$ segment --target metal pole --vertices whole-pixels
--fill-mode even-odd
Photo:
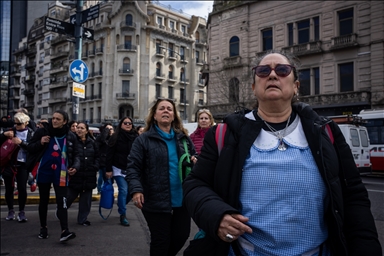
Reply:
[[[186,67],[185,60],[182,61],[184,61],[183,65],[184,63],[184,78],[183,76],[184,82],[184,122],[187,123],[187,116],[186,103],[187,105],[186,98],[187,100],[186,94],[187,90],[186,83]]]
[[[82,50],[82,25],[81,27],[82,21],[82,14],[83,0],[77,0],[76,7],[76,13],[75,34],[75,57],[80,60],[81,60]],[[78,121],[79,107],[79,98],[76,96],[72,96],[73,106],[72,111],[73,109],[73,114],[72,119]]]

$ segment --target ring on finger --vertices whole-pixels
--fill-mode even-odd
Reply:
[[[225,237],[227,241],[231,241],[235,238],[230,234],[227,234]]]

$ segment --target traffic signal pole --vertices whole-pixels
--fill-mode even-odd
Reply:
[[[82,54],[82,35],[83,31],[82,22],[82,16],[83,0],[77,0],[76,5],[76,12],[75,33],[75,58],[81,60]],[[73,106],[72,109],[73,112],[72,119],[78,121],[79,107],[79,97],[75,96],[72,95]]]

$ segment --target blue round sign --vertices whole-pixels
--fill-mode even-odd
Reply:
[[[88,78],[89,71],[87,66],[85,62],[81,60],[77,59],[70,64],[69,74],[70,73],[71,78],[75,81],[79,83],[81,83],[85,82]]]

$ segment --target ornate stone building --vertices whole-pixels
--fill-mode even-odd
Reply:
[[[84,26],[95,31],[94,41],[82,40],[82,60],[86,62],[89,69],[89,77],[85,84],[85,98],[80,100],[78,119],[96,125],[108,121],[115,122],[126,115],[141,123],[147,115],[149,109],[158,98],[169,98],[174,100],[182,118],[191,121],[195,121],[195,114],[201,106],[206,104],[205,86],[200,71],[206,61],[207,52],[206,47],[207,43],[206,22],[204,18],[189,15],[152,1],[113,1],[84,1],[84,10],[96,4],[100,4],[99,17],[84,24]],[[26,106],[36,118],[49,117],[57,109],[63,109],[72,114],[72,80],[69,76],[68,69],[70,64],[75,58],[75,46],[73,37],[52,33],[44,29],[44,16],[35,21],[35,25],[31,30],[28,37],[15,52],[15,59],[25,60],[26,64],[19,63],[19,81],[14,83],[14,93],[21,92],[25,97],[18,100],[14,98],[14,108]],[[69,18],[75,10],[56,1],[49,4],[47,16],[69,22]]]
[[[300,100],[309,104],[322,115],[357,114],[363,109],[384,109],[384,2],[380,1],[215,1],[207,22],[209,45],[208,63],[204,67],[204,76],[209,78],[207,107],[214,113],[215,118],[219,119],[243,106],[250,108],[255,101],[251,90],[252,79],[251,74],[252,62],[266,51],[272,49],[283,50],[298,56],[301,62],[300,75]]]

